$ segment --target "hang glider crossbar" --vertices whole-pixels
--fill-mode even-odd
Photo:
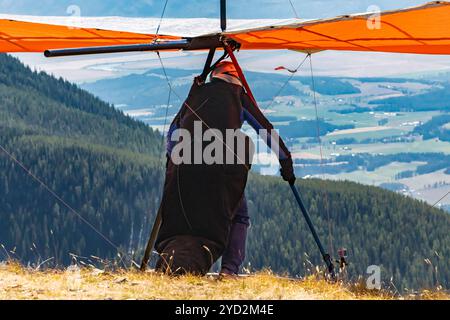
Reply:
[[[240,44],[233,40],[225,39],[222,35],[218,34],[217,35],[188,38],[184,38],[180,40],[175,40],[155,41],[151,43],[145,44],[127,45],[107,46],[76,48],[72,48],[52,50],[45,50],[44,55],[49,58],[52,57],[77,56],[82,55],[105,54],[117,53],[138,52],[146,52],[170,50],[177,51],[179,50],[186,51],[207,50],[223,48],[225,41],[236,49],[240,49]]]

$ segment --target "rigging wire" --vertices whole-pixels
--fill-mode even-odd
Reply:
[[[169,84],[169,90],[165,112],[163,128],[161,134],[160,153],[161,151],[161,166],[164,167],[164,160],[166,155],[164,146],[165,144],[165,137],[167,128],[168,118],[168,114],[170,106],[172,95],[172,88]],[[164,181],[162,181],[160,188],[163,189]],[[160,54],[158,51],[156,52],[160,60]],[[165,70],[163,67],[164,72],[165,74]]]
[[[164,136],[167,124],[168,114],[168,112],[171,100],[172,92],[172,87],[168,81],[169,91],[167,104],[166,106],[164,122],[163,130],[162,135],[161,149],[163,149],[164,143]],[[164,18],[167,6],[169,0],[166,0],[163,9],[159,23],[156,32],[156,38],[157,38]],[[161,63],[160,51],[156,51],[157,55]],[[163,71],[167,79],[167,74],[163,64],[161,64],[163,68]],[[161,158],[164,159],[164,157]]]
[[[160,19],[155,35],[155,40],[157,39],[159,34],[160,28],[162,24],[165,14],[168,2],[168,0],[166,0],[163,9]]]
[[[448,196],[450,195],[450,190],[448,193],[441,198],[435,203],[431,206],[434,208],[435,207],[443,200]]]
[[[289,0],[291,8],[292,8],[294,14],[296,19],[299,19],[299,16],[297,11],[292,1],[293,0]]]
[[[308,53],[298,66],[290,76],[277,93],[274,97],[270,105],[263,110],[265,111],[271,108],[275,102],[276,99],[286,87],[290,82],[298,71],[304,64],[309,57],[310,65],[310,70],[312,85],[313,97],[315,109],[317,130],[317,138],[319,143],[320,151],[320,156],[321,160],[320,165],[324,176],[323,165],[324,164],[323,157],[323,152],[322,141],[320,137],[320,122],[318,110],[318,106],[316,94],[315,82],[315,78],[313,70],[312,59],[312,54]],[[332,233],[333,234],[329,208],[327,208],[327,220],[328,224],[329,244],[329,251],[332,256],[334,255],[333,247],[334,248]],[[328,196],[325,192],[325,203],[329,204],[328,203]]]
[[[165,109],[164,122],[163,127],[161,132],[160,153],[161,153],[160,158],[160,163],[162,169],[164,166],[165,159],[167,156],[165,145],[165,141],[167,125],[168,121],[168,114],[170,106],[172,95],[172,88],[169,84],[169,91],[166,105]],[[158,209],[155,220],[152,232],[152,234],[154,229],[155,231],[155,227],[157,224],[159,212],[160,209]],[[164,180],[162,180],[160,184],[160,190],[163,190],[164,184]],[[158,56],[160,59],[160,55],[159,51],[155,51]],[[159,202],[162,202],[163,195],[162,197],[161,195],[161,201]],[[163,68],[164,73],[165,73],[165,69]]]
[[[165,110],[165,114],[163,127],[161,140],[162,162],[164,161],[164,149],[165,133],[167,128],[168,118],[168,113],[170,106],[172,95],[172,87],[169,82],[168,85],[169,90],[167,102]],[[162,66],[163,72],[166,77],[167,77],[166,71],[163,64],[161,64]],[[156,52],[160,61],[161,61],[160,53],[158,51]]]
[[[180,180],[179,167],[177,167],[177,173],[178,189],[178,193],[182,211],[183,214],[186,222],[191,230],[193,229],[191,224],[187,216],[182,199],[181,195]],[[172,90],[173,92],[172,85],[168,76],[165,66],[161,57],[160,52],[156,52],[163,71],[167,84],[169,88],[169,93],[170,91],[169,98],[171,95]],[[167,121],[167,117],[168,107],[166,110],[166,117],[165,121]],[[164,130],[162,138],[164,142],[164,140],[165,130]]]
[[[169,87],[169,91],[167,104],[165,109],[165,113],[163,129],[162,142],[162,149],[164,146],[164,133],[165,133],[167,129],[168,119],[168,113],[170,106],[172,93],[172,89],[170,88]]]
[[[163,199],[163,195],[161,195],[161,200],[160,206],[156,214],[155,221],[154,221],[149,242],[147,243],[147,247],[145,248],[144,259],[140,267],[141,271],[145,270],[151,257],[152,249],[154,248],[149,248],[154,246],[154,242],[151,243],[154,232],[160,232],[156,229],[159,229],[162,219],[160,211],[161,209]],[[168,113],[172,96],[172,88],[169,82],[169,90],[167,102],[165,110],[164,122],[163,129],[161,133],[161,141],[160,145],[161,159],[161,167],[164,168],[164,158],[168,156],[165,151],[164,145],[166,133],[166,129],[168,117]],[[166,0],[164,5],[158,25],[155,34],[154,43],[157,42],[159,33],[165,14],[166,8],[167,8],[168,0]],[[164,180],[162,180],[160,185],[160,189],[163,190],[164,184]],[[161,62],[160,52],[156,50],[156,54]],[[163,67],[164,74],[166,74],[165,69]]]
[[[315,109],[316,120],[317,132],[316,132],[319,145],[320,153],[320,164],[322,172],[323,178],[325,173],[324,170],[324,164],[323,147],[322,140],[320,134],[320,121],[318,109],[318,105],[316,93],[315,78],[313,67],[312,59],[312,55],[309,53],[309,59],[313,96],[314,105]],[[328,195],[324,188],[321,188],[324,192],[326,208],[328,226],[329,240],[329,251],[332,257],[334,255],[334,251],[332,226],[330,217],[329,202]]]
[[[291,72],[291,74],[290,76],[275,95],[270,104],[268,107],[263,109],[263,111],[271,110],[269,109],[274,105],[276,98],[278,98],[282,92],[287,86],[293,78],[298,71],[303,65],[306,61],[310,54],[309,54],[305,56],[305,57],[295,70],[295,72]]]
[[[0,150],[4,153],[15,163],[23,170],[34,180],[39,183],[41,187],[42,187],[54,198],[64,206],[71,212],[76,215],[79,219],[98,235],[112,247],[116,250],[123,264],[123,257],[128,257],[132,263],[137,265],[130,255],[122,251],[119,247],[100,231],[90,222],[65,201],[54,191],[41,179],[36,175],[26,166],[7,150],[4,146],[0,145]]]

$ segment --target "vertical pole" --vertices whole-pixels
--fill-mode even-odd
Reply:
[[[208,55],[202,74],[195,78],[196,82],[200,85],[204,84],[206,80],[208,75],[210,72],[212,67],[212,63],[216,52],[216,48],[211,48]]]
[[[151,257],[151,254],[155,245],[156,240],[162,223],[162,214],[161,209],[162,205],[161,205],[157,213],[157,214],[151,233],[149,240],[147,244],[142,262],[141,261],[140,271],[145,272],[147,268],[148,263]]]
[[[309,214],[297,189],[294,185],[290,185],[291,189],[298,204],[310,230],[318,247],[324,261],[327,266],[328,271],[332,278],[335,278],[335,274],[334,265],[329,254],[325,250],[323,246],[312,222]]]
[[[220,5],[221,23],[221,28],[222,32],[225,32],[227,28],[227,11],[226,0],[220,0]]]

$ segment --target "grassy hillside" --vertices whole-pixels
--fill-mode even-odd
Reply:
[[[80,215],[122,251],[139,260],[159,203],[163,174],[160,156],[161,137],[145,125],[130,118],[89,94],[68,83],[43,74],[33,73],[13,58],[3,55],[0,60],[0,143]],[[364,274],[369,265],[380,265],[385,286],[395,285],[400,291],[405,288],[450,288],[450,267],[447,262],[450,255],[450,216],[423,203],[383,190],[351,183],[308,180],[299,182],[299,186],[319,232],[327,246],[331,233],[334,250],[340,246],[348,247],[351,261],[349,276],[353,279]],[[117,249],[96,233],[71,210],[52,196],[4,153],[0,153],[0,245],[0,260],[16,259],[24,264],[37,265],[46,260],[45,266],[66,266],[71,264],[75,255],[86,263],[95,258],[114,260],[117,256]],[[304,276],[321,263],[316,247],[285,183],[276,178],[253,176],[247,190],[253,224],[250,231],[247,268],[255,272],[269,266],[273,272]]]
[[[25,269],[18,265],[0,265],[0,276],[2,280],[0,286],[0,300],[20,299],[39,300],[67,299],[86,300],[205,300],[358,300],[393,300],[400,299],[429,300],[433,299],[448,300],[450,296],[442,291],[429,291],[411,292],[403,296],[386,291],[369,291],[357,284],[329,283],[314,276],[296,280],[278,277],[269,272],[264,272],[231,279],[220,279],[214,276],[209,276],[202,278],[187,276],[176,278],[171,278],[159,275],[152,272],[143,273],[135,271],[121,270],[113,272],[90,268],[82,268],[74,267],[64,270],[58,270],[40,271]]]

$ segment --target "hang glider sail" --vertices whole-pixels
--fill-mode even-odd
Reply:
[[[418,7],[381,13],[380,15],[366,14],[343,16],[331,19],[305,21],[286,25],[219,33],[194,38],[124,32],[87,28],[72,28],[64,26],[0,19],[0,52],[38,52],[66,48],[89,48],[83,51],[70,51],[65,53],[87,54],[111,52],[181,50],[207,50],[213,47],[222,48],[224,40],[234,41],[241,50],[261,49],[265,50],[286,49],[310,52],[329,50],[387,52],[431,54],[450,54],[450,1],[436,1]],[[90,50],[93,46],[97,50]]]
[[[434,54],[450,54],[450,2],[439,1],[426,4],[415,8],[386,12],[379,14],[372,13],[359,15],[343,16],[331,19],[311,21],[284,26],[264,28],[235,32],[226,35],[240,43],[242,49],[288,49],[312,52],[326,50],[365,51]]]
[[[134,33],[87,28],[79,28],[56,25],[19,21],[0,19],[0,52],[43,52],[49,49],[76,48],[102,46],[129,45],[143,43],[151,43],[157,39],[164,40],[179,40],[179,37]]]

